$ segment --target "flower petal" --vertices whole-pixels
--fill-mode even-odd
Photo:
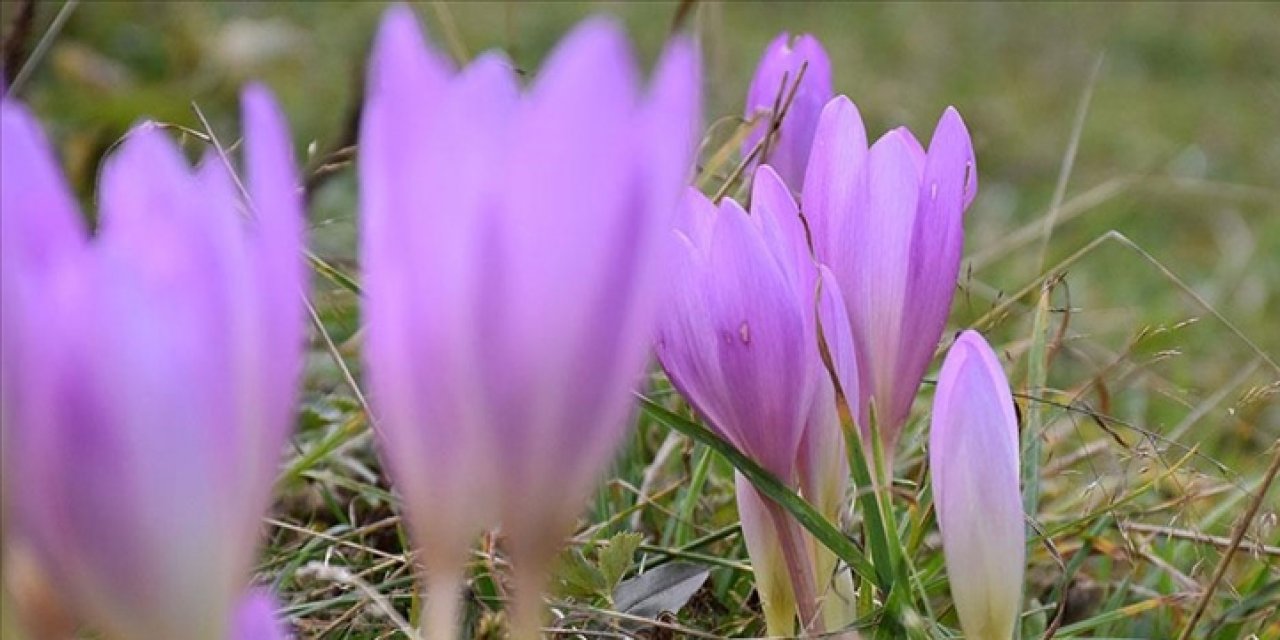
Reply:
[[[743,450],[785,481],[790,479],[805,417],[813,392],[813,359],[816,355],[816,336],[813,326],[807,323],[796,290],[774,259],[762,236],[748,220],[747,215],[734,201],[725,199],[712,242],[709,265],[711,282],[710,313],[716,325],[715,341],[719,366],[724,376],[726,388],[736,397],[730,422],[739,430]]]
[[[917,390],[918,382],[923,376],[933,356],[949,315],[961,264],[964,240],[963,225],[964,192],[975,173],[972,147],[963,122],[953,109],[948,109],[939,122],[923,165],[923,179],[919,189],[918,209],[910,243],[910,270],[905,299],[910,301],[911,311],[902,316],[901,335],[913,337],[902,341],[897,361],[900,372],[895,389],[895,416],[905,416]]]
[[[751,560],[755,588],[759,593],[770,635],[789,636],[794,633],[796,614],[795,596],[781,543],[764,498],[742,474],[735,472],[736,500],[742,534]]]
[[[868,158],[868,198],[866,207],[855,210],[856,237],[854,243],[856,268],[851,268],[841,283],[854,328],[853,332],[860,365],[859,379],[864,400],[860,418],[866,421],[869,399],[874,397],[880,426],[890,446],[895,440],[893,431],[905,417],[909,405],[899,407],[897,390],[909,385],[913,391],[919,380],[912,382],[900,373],[899,351],[905,338],[901,330],[908,302],[907,287],[911,271],[911,236],[917,209],[918,177],[909,143],[897,132],[891,131],[873,145]]]
[[[78,250],[85,243],[86,233],[77,205],[65,181],[52,149],[39,124],[23,105],[5,98],[0,103],[0,176],[0,244],[5,265],[29,264],[42,269],[62,258],[66,252]]]
[[[842,281],[850,277],[858,259],[855,243],[860,232],[855,225],[855,210],[867,206],[866,170],[867,148],[865,129],[856,106],[846,96],[837,96],[823,108],[812,148],[803,188],[802,208],[810,227],[815,253],[819,261],[827,263]]]
[[[829,58],[818,40],[809,34],[800,35],[793,43],[789,34],[782,33],[770,43],[762,57],[749,89],[744,116],[749,119],[766,114],[777,106],[782,107],[796,81],[800,82],[783,118],[778,132],[763,160],[775,167],[787,184],[798,189],[802,184],[823,105],[832,97],[831,68]],[[757,125],[744,141],[742,153],[746,155],[763,139],[768,127],[763,121]],[[803,77],[798,76],[803,66],[805,70]]]
[[[994,352],[977,332],[965,331],[952,347],[940,372],[932,418],[929,453],[934,497],[952,594],[966,637],[1010,638],[1020,608],[1025,558],[1025,532],[1019,487],[1019,458],[1016,417],[1009,386]]]

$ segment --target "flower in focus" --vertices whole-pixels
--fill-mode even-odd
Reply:
[[[771,112],[786,106],[785,114],[774,137],[768,142],[767,155],[758,163],[771,165],[792,189],[798,190],[802,184],[819,117],[823,107],[833,96],[830,61],[820,42],[813,36],[804,34],[792,39],[789,33],[781,33],[768,45],[758,65],[748,91],[744,115],[747,119],[762,118],[765,122],[757,124],[743,142],[742,153],[746,157],[768,132],[767,120],[778,115]],[[788,95],[798,80],[794,96],[787,105]],[[805,72],[800,76],[802,66]]]
[[[458,72],[425,43],[411,10],[398,5],[385,16],[371,57],[360,145],[361,251],[366,287],[365,309],[369,334],[365,353],[382,453],[404,505],[406,520],[426,571],[429,637],[454,637],[457,592],[471,539],[483,528],[500,522],[512,560],[516,589],[514,637],[536,635],[545,570],[625,432],[632,391],[642,375],[652,332],[670,214],[691,166],[699,106],[699,65],[691,43],[679,38],[664,52],[648,91],[643,93],[632,53],[620,28],[606,20],[588,20],[560,42],[527,91],[521,91],[510,61],[489,52]]]
[[[236,606],[250,578],[262,516],[268,507],[280,452],[290,427],[302,357],[302,210],[286,124],[266,90],[251,87],[244,95],[247,188],[256,222],[244,219],[244,204],[227,169],[212,155],[193,173],[179,149],[155,127],[144,125],[133,131],[104,164],[99,185],[100,226],[91,239],[38,124],[24,107],[6,99],[2,105],[0,180],[0,289],[3,295],[0,336],[6,542],[28,549],[76,617],[110,638],[181,638],[223,640],[232,636]]]
[[[967,330],[957,340],[944,359],[934,400],[929,448],[933,495],[953,600],[966,637],[978,640],[1006,640],[1011,637],[1020,609],[1025,558],[1025,531],[1019,486],[1019,452],[1017,419],[1009,385],[995,354],[980,334]]]
[[[817,287],[821,272],[811,257],[798,210],[781,179],[767,164],[756,172],[750,215],[730,198],[716,205],[695,190],[687,191],[674,241],[678,245],[671,280],[674,291],[660,325],[656,353],[674,386],[720,435],[783,482],[798,488],[836,520],[848,481],[832,382],[819,354],[818,312],[826,309],[838,314],[821,325],[847,331],[843,302],[819,304],[817,295],[839,299],[835,283]],[[771,636],[792,634],[797,611],[806,630],[820,630],[824,620],[818,619],[818,592],[824,592],[830,575],[817,575],[805,532],[782,508],[762,496],[741,476],[737,476],[738,506]],[[831,575],[836,564],[825,556],[821,566]],[[855,377],[840,383],[856,394]],[[837,365],[837,369],[856,372],[856,364]],[[842,349],[838,354],[851,359],[852,351]],[[848,337],[832,343],[849,344]]]
[[[906,128],[893,129],[867,148],[865,131],[857,108],[841,95],[825,105],[820,118],[803,187],[803,202],[817,258],[829,266],[844,296],[859,369],[858,422],[865,436],[869,431],[873,404],[886,459],[890,460],[921,381],[944,329],[957,281],[963,245],[962,215],[976,194],[976,167],[970,137],[958,113],[949,107],[940,118],[927,151]]]

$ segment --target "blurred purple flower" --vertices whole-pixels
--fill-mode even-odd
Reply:
[[[291,637],[286,627],[279,618],[277,611],[277,603],[269,592],[253,589],[243,596],[236,611],[232,640],[286,640]]]
[[[763,161],[773,167],[792,189],[799,190],[803,180],[820,113],[833,94],[830,61],[820,42],[813,36],[804,34],[794,38],[784,31],[768,45],[758,65],[747,95],[744,115],[747,119],[762,118],[742,144],[742,152],[745,157],[766,134],[772,110],[785,104],[788,93],[796,82],[802,67],[808,62],[800,83]]]
[[[945,325],[957,281],[963,245],[962,215],[977,192],[976,164],[969,135],[958,113],[949,107],[939,121],[927,152],[906,128],[892,129],[867,150],[866,135],[857,108],[843,95],[828,103],[821,115],[803,188],[803,201],[818,259],[829,265],[844,295],[859,368],[858,422],[866,436],[873,402],[886,457],[892,460],[895,445]]]
[[[233,611],[252,570],[257,538],[291,420],[302,357],[302,211],[286,124],[266,90],[251,87],[244,95],[248,192],[259,220],[247,224],[231,176],[213,155],[194,173],[177,147],[152,125],[139,126],[105,163],[99,184],[100,230],[91,240],[37,122],[22,105],[7,100],[2,103],[0,178],[0,285],[3,297],[0,334],[4,488],[9,519],[5,533],[29,547],[77,616],[110,637],[226,639],[233,624]]]
[[[647,94],[641,92],[634,56],[616,24],[599,18],[581,24],[556,48],[527,92],[520,92],[512,65],[499,54],[486,54],[458,72],[425,44],[411,9],[397,5],[385,16],[370,63],[359,160],[368,340],[366,358],[384,458],[405,506],[406,519],[428,573],[428,635],[445,638],[456,611],[451,591],[457,588],[468,544],[481,529],[500,521],[515,566],[519,634],[536,624],[544,572],[625,432],[632,391],[641,378],[649,345],[670,214],[691,167],[699,107],[699,65],[690,41],[676,40],[664,53]]]
[[[1025,561],[1025,532],[1019,487],[1018,424],[1009,385],[995,354],[979,333],[966,330],[952,346],[943,363],[934,400],[929,448],[933,495],[952,595],[966,637],[999,640],[1010,638],[1019,613]]]
[[[683,201],[674,241],[678,246],[670,280],[674,290],[661,322],[655,351],[673,384],[721,436],[788,485],[802,489],[808,499],[838,514],[848,482],[832,383],[819,355],[818,318],[820,310],[836,313],[836,318],[823,317],[823,326],[848,331],[843,302],[818,303],[818,294],[839,301],[836,283],[819,280],[820,272],[810,253],[797,207],[779,176],[767,165],[756,171],[750,215],[730,198],[716,205],[691,188]],[[760,496],[748,481],[738,478],[739,509],[772,634],[790,634],[795,613],[812,629],[817,607],[817,577],[802,529],[778,506]],[[854,372],[842,385],[856,395],[856,364],[846,363],[836,369]],[[852,358],[852,350],[833,350],[833,356]],[[827,341],[847,345],[852,341],[847,337]]]

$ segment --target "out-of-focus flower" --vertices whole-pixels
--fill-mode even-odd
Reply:
[[[956,285],[963,245],[962,217],[977,191],[976,167],[970,137],[958,113],[949,107],[939,121],[927,152],[906,128],[891,130],[867,149],[865,131],[857,108],[841,95],[827,104],[821,115],[803,188],[803,201],[818,259],[830,266],[844,296],[856,353],[862,392],[857,398],[858,421],[865,435],[869,430],[872,404],[886,457],[891,460],[900,432],[945,325]]]
[[[848,484],[832,383],[819,355],[818,318],[820,309],[843,314],[843,303],[819,304],[818,295],[839,297],[834,281],[818,288],[819,270],[811,257],[799,213],[781,178],[766,165],[756,172],[750,215],[729,198],[716,205],[695,190],[689,190],[681,207],[671,281],[674,290],[661,323],[655,352],[676,388],[721,436],[784,482],[805,492],[807,498],[837,515]],[[824,622],[816,617],[819,590],[824,592],[835,566],[834,559],[822,563],[829,575],[817,576],[805,532],[781,507],[759,495],[741,476],[737,481],[739,509],[771,635],[791,635],[797,610],[806,629],[819,629]],[[848,331],[847,320],[823,317],[823,326]],[[843,386],[856,393],[856,366],[851,363],[837,369],[855,372]],[[835,459],[812,450],[816,445],[835,450]]]
[[[276,600],[268,593],[258,590],[252,590],[242,598],[235,615],[234,628],[231,636],[232,640],[285,640],[290,637],[287,630],[278,617]]]
[[[235,606],[250,577],[261,519],[268,506],[280,452],[290,426],[302,356],[302,211],[286,124],[265,89],[250,88],[244,98],[247,186],[257,220],[249,223],[229,172],[212,156],[194,173],[177,147],[153,126],[138,127],[107,161],[99,184],[100,228],[90,239],[37,121],[17,102],[3,101],[0,171],[0,335],[6,541],[13,537],[30,550],[75,615],[110,638],[181,638],[225,640],[233,630]]]
[[[966,330],[952,346],[942,365],[934,401],[929,447],[933,494],[953,600],[966,637],[978,640],[1006,640],[1011,637],[1020,608],[1025,559],[1025,532],[1019,487],[1019,453],[1017,420],[1009,385],[995,354],[980,334]]]
[[[699,106],[699,64],[691,43],[679,38],[665,51],[647,93],[642,93],[632,53],[621,30],[607,19],[585,21],[556,48],[527,92],[521,92],[508,60],[487,53],[458,73],[425,44],[411,10],[398,5],[384,18],[370,65],[359,160],[368,341],[365,353],[383,454],[404,504],[408,527],[420,550],[428,582],[428,636],[452,637],[456,591],[471,538],[483,527],[501,522],[516,579],[515,636],[536,635],[545,570],[625,432],[632,391],[642,375],[652,331],[671,215],[691,166]]]
[[[819,117],[823,107],[833,96],[830,61],[820,42],[812,35],[804,34],[792,40],[789,33],[782,33],[768,45],[758,65],[747,95],[745,114],[746,119],[759,118],[767,121],[776,107],[782,109],[793,85],[799,80],[799,84],[780,124],[778,132],[768,145],[767,156],[759,163],[771,165],[793,190],[799,190],[802,184]],[[743,142],[742,152],[745,157],[762,139],[769,130],[767,122],[760,122]],[[799,75],[804,66],[803,78]]]

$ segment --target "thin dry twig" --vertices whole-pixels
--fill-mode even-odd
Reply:
[[[413,640],[420,640],[420,636],[415,628],[398,613],[393,605],[374,587],[344,568],[313,561],[298,570],[298,575],[309,576],[354,587],[368,598],[377,608],[384,615],[407,637]]]
[[[67,0],[62,6],[52,22],[14,77],[12,82],[9,86],[9,94],[14,95],[19,93],[49,49],[78,4],[78,0]]]
[[[1241,548],[1245,536],[1280,469],[1280,442],[1274,448],[1272,460],[1256,493],[1248,506],[1244,516],[1238,523],[1208,585],[1201,596],[1196,608],[1177,639],[1186,640],[1190,638],[1200,619],[1204,614],[1213,595],[1223,578],[1235,553]]]
[[[361,408],[369,418],[370,426],[376,431],[377,425],[367,400],[341,354],[323,324],[314,306],[305,291],[299,291],[311,322],[319,332],[329,354],[339,369],[345,382],[349,386]],[[206,116],[197,104],[193,102],[192,106],[206,134],[233,181],[251,215],[257,216],[249,193],[232,165],[223,145],[219,141]],[[313,263],[319,259],[305,249],[304,253]]]
[[[1118,523],[1121,528],[1132,531],[1153,534],[1170,538],[1192,541],[1208,544],[1223,548],[1229,548],[1233,542],[1231,538],[1207,534],[1196,531],[1143,523]],[[1239,549],[1252,553],[1273,556],[1280,556],[1280,546],[1268,545],[1248,540],[1242,540],[1239,545]]]
[[[33,31],[35,12],[35,0],[21,0],[17,15],[14,18],[0,48],[2,52],[2,63],[5,87],[8,88],[15,76],[17,70],[23,66],[27,51],[27,46]]]
[[[1120,232],[1113,229],[1098,236],[1067,257],[989,310],[971,326],[976,329],[988,328],[1019,301],[1057,273],[1066,269],[1108,242],[1117,243],[1137,254],[1223,325],[1239,340],[1264,361],[1274,371],[1280,374],[1280,364],[1250,338],[1234,323],[1207,301],[1188,284],[1149,252]]]
[[[712,196],[712,201],[718,203],[728,192],[748,167],[759,158],[763,158],[767,152],[770,139],[775,136],[795,97],[808,67],[808,62],[804,61],[798,70],[795,80],[791,83],[785,98],[769,121],[769,127],[766,133],[729,175],[718,191]],[[780,87],[780,93],[783,87],[787,87],[787,77],[784,73],[783,81]]]
[[[1069,180],[1073,169],[1094,89],[1096,85],[1105,56],[1100,53],[1091,72],[1078,105],[1068,146],[1064,155],[1048,215],[1045,218],[1039,253],[1038,263],[1042,268],[1047,255],[1049,242],[1056,224]]]

